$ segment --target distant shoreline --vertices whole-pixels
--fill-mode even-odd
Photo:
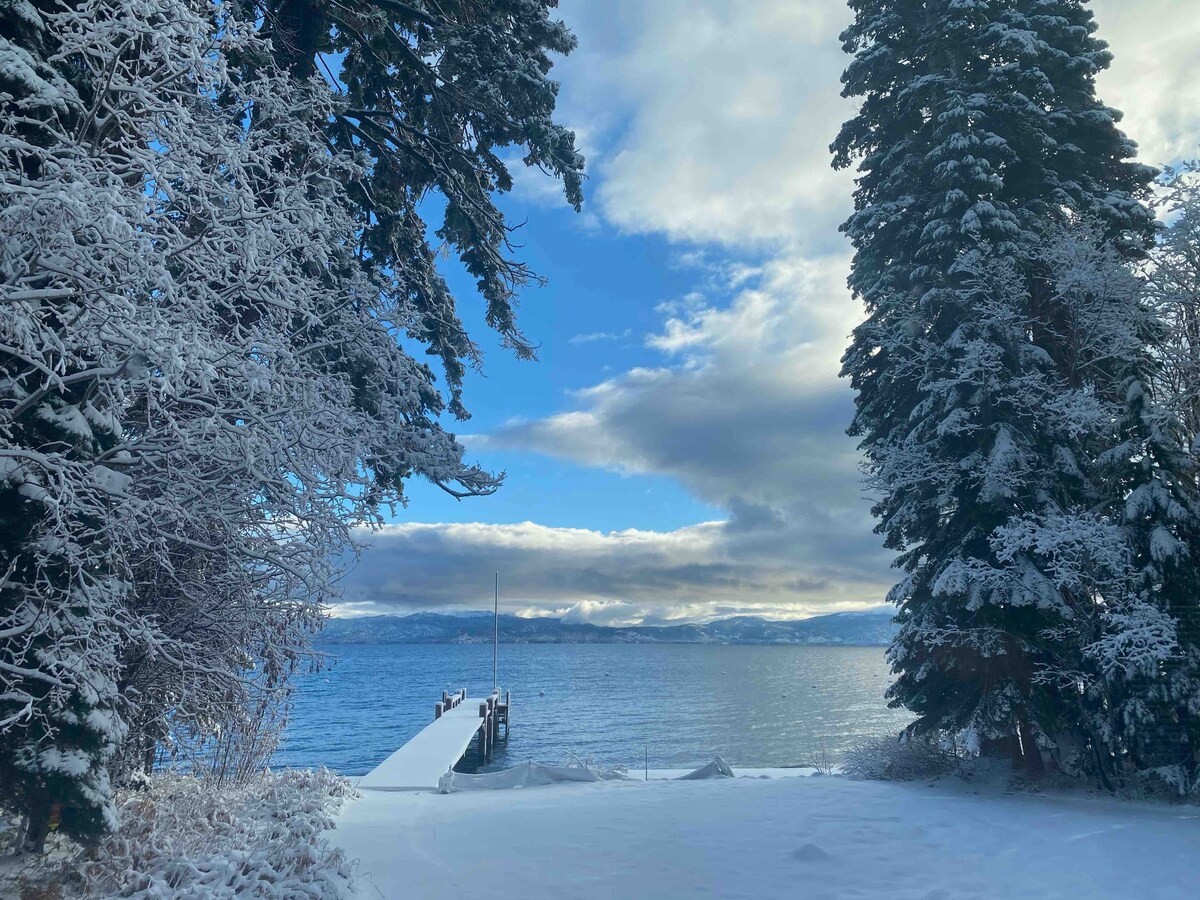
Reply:
[[[883,647],[890,644],[895,631],[890,607],[863,611],[836,613],[799,620],[776,621],[750,616],[731,617],[703,624],[610,626],[571,622],[555,618],[529,618],[510,615],[500,615],[500,644],[671,644]],[[315,641],[322,645],[367,644],[490,644],[493,639],[493,622],[491,613],[446,614],[421,612],[403,616],[384,615],[330,620]]]
[[[610,640],[547,639],[510,640],[502,638],[499,642],[501,646],[553,645],[578,646],[748,646],[882,648],[890,647],[890,642],[794,641],[713,641],[657,640],[629,641],[617,639]],[[341,638],[328,639],[319,635],[314,641],[315,646],[391,646],[395,645],[414,646],[437,646],[456,645],[473,646],[490,645],[492,641],[480,640],[427,640],[407,639],[349,640]]]

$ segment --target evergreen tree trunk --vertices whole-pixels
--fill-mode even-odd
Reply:
[[[1045,763],[1041,751],[1038,746],[1033,730],[1028,720],[1022,718],[1019,727],[1020,743],[1024,770],[1027,777],[1036,780],[1042,778],[1046,773]]]
[[[50,818],[52,803],[48,790],[43,786],[39,786],[29,792],[25,818],[25,829],[21,847],[22,852],[41,856],[44,851],[45,842],[49,834]]]

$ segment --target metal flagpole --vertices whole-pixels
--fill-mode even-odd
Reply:
[[[494,645],[493,662],[494,690],[498,689],[498,590],[499,572],[496,570],[495,577],[494,618]]]

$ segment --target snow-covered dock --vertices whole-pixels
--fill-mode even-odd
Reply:
[[[509,698],[496,691],[477,703],[467,700],[465,690],[449,695],[445,693],[436,708],[434,721],[386,759],[358,782],[358,789],[389,791],[437,789],[440,778],[463,758],[474,740],[478,740],[480,759],[490,758],[493,746],[499,735],[499,725],[504,724],[507,738]]]

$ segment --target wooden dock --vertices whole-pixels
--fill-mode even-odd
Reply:
[[[436,789],[440,778],[462,760],[475,744],[475,757],[480,764],[491,759],[497,742],[508,737],[511,695],[507,692],[503,695],[497,690],[481,701],[469,701],[465,689],[451,693],[443,692],[442,699],[435,704],[433,721],[358,782],[358,789],[392,791]]]

